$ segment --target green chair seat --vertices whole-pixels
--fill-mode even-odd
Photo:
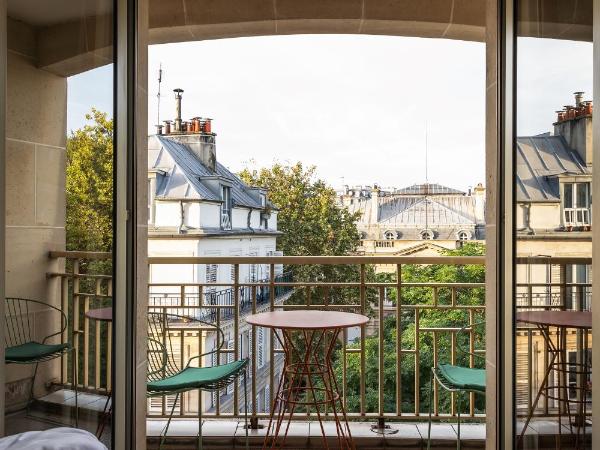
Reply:
[[[485,369],[480,369],[464,367],[447,364],[440,364],[438,367],[438,372],[445,380],[456,388],[468,390],[485,391],[486,389],[486,378]]]
[[[70,345],[66,343],[62,344],[42,344],[33,341],[22,344],[5,348],[5,361],[8,363],[24,363],[40,361],[46,359],[51,356],[55,356],[70,348]]]
[[[210,389],[212,385],[235,375],[247,365],[248,361],[246,358],[232,363],[211,367],[205,367],[201,368],[195,367],[188,367],[176,374],[156,381],[151,381],[147,383],[147,390],[152,393],[156,393],[173,392],[185,390],[205,388]]]

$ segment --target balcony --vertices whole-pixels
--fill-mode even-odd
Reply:
[[[372,319],[366,326],[345,331],[335,355],[336,370],[354,436],[359,447],[392,447],[421,448],[426,439],[428,402],[429,368],[439,362],[451,362],[475,367],[476,359],[459,354],[462,341],[471,352],[485,354],[485,339],[474,327],[461,337],[460,328],[485,319],[485,283],[483,279],[466,281],[467,275],[484,264],[484,257],[375,257],[355,256],[333,257],[296,257],[267,256],[259,257],[149,257],[150,266],[190,266],[197,269],[208,264],[221,266],[233,276],[231,282],[189,283],[149,283],[149,310],[164,310],[213,322],[232,336],[227,347],[216,355],[221,362],[241,357],[250,357],[249,412],[252,425],[261,424],[268,419],[282,362],[282,351],[271,331],[251,328],[244,319],[249,314],[268,310],[289,309],[340,310],[365,314]],[[65,271],[48,273],[49,281],[58,280],[63,308],[68,314],[70,324],[62,339],[73,343],[79,351],[79,388],[104,400],[110,391],[111,323],[91,320],[84,313],[112,304],[109,253],[51,252],[50,257],[64,262]],[[241,387],[237,383],[215,395],[187,392],[175,406],[169,396],[148,401],[148,442],[155,442],[171,408],[175,407],[175,424],[169,434],[184,446],[197,432],[197,415],[200,407],[207,422],[207,442],[242,445],[244,407]],[[562,309],[589,309],[592,283],[567,281],[574,267],[591,265],[591,258],[537,258],[518,258],[517,280],[519,310]],[[523,417],[532,404],[540,379],[540,365],[550,353],[536,329],[524,326],[517,329],[517,400]],[[436,446],[456,440],[457,399],[435,385],[433,393],[433,438]],[[550,399],[538,405],[526,434],[527,438],[553,447],[560,425],[564,440],[568,433],[565,423],[559,425],[557,405]],[[180,363],[203,352],[210,343],[210,332],[175,326],[168,331],[174,343],[174,359]],[[462,417],[465,422],[462,439],[483,449],[485,436],[485,402],[471,394],[463,404]],[[314,412],[308,412],[291,427],[292,441],[301,447],[310,443],[318,447],[320,432]],[[294,276],[295,268],[315,266],[346,267],[352,281],[322,280],[301,280]],[[426,270],[443,266],[455,278],[441,281],[411,281],[411,271],[416,267]],[[72,385],[69,357],[64,357],[61,366],[61,379],[51,389],[68,392]],[[264,267],[269,275],[255,281],[240,281],[240,268],[246,265]],[[371,431],[371,425],[379,421],[400,432],[384,435]],[[568,338],[574,356],[582,353],[579,332],[574,332]],[[374,265],[395,266],[395,273],[385,279],[377,276]],[[251,430],[252,443],[260,444],[262,429]],[[536,273],[552,273],[549,281],[538,281]],[[530,274],[530,279],[522,281],[520,269]],[[327,433],[336,433],[332,423]]]

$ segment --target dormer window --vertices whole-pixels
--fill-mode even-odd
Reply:
[[[396,239],[396,233],[392,231],[386,231],[384,234],[384,238],[387,240],[392,240]]]
[[[434,235],[433,231],[429,229],[425,229],[420,232],[420,238],[423,240],[432,240],[434,239]]]
[[[471,237],[471,233],[465,230],[459,230],[457,234],[457,240],[460,241],[466,241],[470,239]]]
[[[564,183],[563,188],[563,202],[564,220],[565,226],[581,226],[590,225],[591,221],[591,206],[590,183],[586,182],[579,182],[575,183]]]
[[[231,188],[228,186],[222,186],[221,194],[222,194],[221,214],[221,218],[220,223],[223,230],[232,230],[232,205]]]

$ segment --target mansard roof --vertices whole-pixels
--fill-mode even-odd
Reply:
[[[411,199],[398,199],[399,201],[388,202],[380,206],[379,224],[384,225],[388,224],[393,227],[402,226],[425,226],[438,228],[439,227],[447,227],[457,225],[475,225],[476,221],[475,216],[475,206],[473,202],[468,202],[462,201],[463,198],[470,200],[470,197],[445,198],[443,202],[429,197],[423,197],[410,202]]]
[[[516,174],[517,192],[517,202],[560,202],[559,182],[556,176],[567,175],[591,175],[591,168],[587,167],[578,153],[570,148],[563,137],[545,134],[543,135],[517,138],[516,160],[517,166]]]
[[[156,194],[157,198],[180,200],[184,199],[217,202],[221,202],[221,193],[212,182],[216,178],[224,180],[231,186],[233,205],[261,209],[265,208],[256,194],[256,189],[246,184],[238,177],[217,161],[214,173],[201,162],[187,145],[162,136],[149,136],[148,147],[148,170],[157,172]]]
[[[415,195],[419,196],[426,195],[446,195],[450,194],[459,195],[465,195],[465,192],[436,183],[425,183],[421,184],[414,184],[410,186],[398,189],[393,192],[394,194],[411,195]]]

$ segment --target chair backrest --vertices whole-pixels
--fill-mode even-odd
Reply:
[[[43,337],[42,343],[46,341],[50,338],[61,334],[66,330],[67,324],[67,319],[63,311],[58,308],[41,301],[29,299],[7,297],[5,300],[5,346],[10,347],[19,345],[34,341],[38,338],[35,332],[36,323],[31,316],[38,311],[52,312],[57,318],[60,317],[60,326],[56,325],[55,332]]]
[[[179,333],[186,331],[215,331],[217,340],[215,349],[190,358],[195,359],[220,351],[224,344],[224,333],[212,324],[189,316],[174,314],[163,311],[153,311],[148,313],[148,338],[147,342],[148,352],[148,372],[147,377],[148,381],[156,381],[173,375],[179,372],[189,365],[189,359],[185,364],[182,360],[178,364],[174,357],[176,350],[175,346],[177,341],[182,342]]]

